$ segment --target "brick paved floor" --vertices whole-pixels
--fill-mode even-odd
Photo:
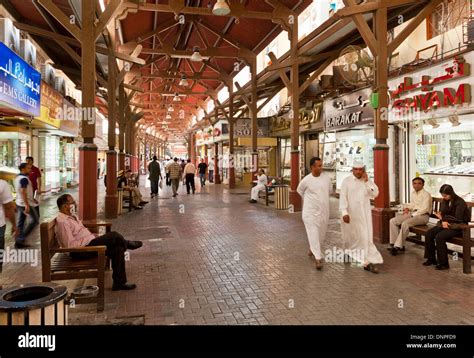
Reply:
[[[106,310],[97,315],[94,305],[78,305],[70,310],[70,324],[99,324],[117,322],[124,318],[144,316],[145,325],[172,324],[383,324],[474,324],[474,275],[462,274],[461,261],[451,262],[451,270],[439,272],[432,267],[422,267],[423,247],[408,243],[406,254],[393,257],[380,245],[385,262],[379,275],[371,274],[353,264],[327,263],[322,271],[316,271],[311,260],[307,255],[308,245],[300,215],[265,207],[262,200],[256,205],[249,205],[247,191],[241,189],[231,190],[222,185],[209,185],[188,196],[181,186],[178,198],[172,198],[170,190],[166,189],[141,211],[126,212],[114,221],[113,228],[129,239],[143,240],[144,244],[141,249],[131,252],[127,267],[128,281],[139,285],[135,291],[111,292],[111,273],[106,273]],[[0,282],[5,286],[41,280],[40,267],[12,263],[6,265]],[[325,248],[340,247],[341,240],[337,215],[337,200],[331,203],[332,216]],[[54,197],[44,202],[43,218],[55,216]],[[65,282],[70,288],[84,284],[83,281]],[[38,232],[34,232],[31,241],[39,248]],[[103,187],[98,210],[103,213]],[[148,194],[149,188],[142,188],[142,192]]]

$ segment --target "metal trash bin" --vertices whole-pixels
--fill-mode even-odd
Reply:
[[[275,208],[281,210],[287,210],[289,207],[289,186],[287,185],[275,185],[274,187],[275,195],[274,193],[275,199]]]
[[[6,326],[16,325],[20,326],[37,325],[67,325],[68,317],[68,308],[65,302],[67,291],[66,286],[60,285],[53,283],[40,283],[38,284],[27,284],[5,289],[0,291],[0,325]]]

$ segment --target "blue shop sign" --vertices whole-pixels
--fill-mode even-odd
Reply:
[[[6,104],[9,107],[36,117],[40,116],[40,100],[41,74],[32,67],[4,44],[0,42],[0,103]]]

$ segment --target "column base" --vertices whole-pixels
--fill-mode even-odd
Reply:
[[[117,154],[115,150],[108,150],[107,153],[107,184],[105,200],[105,217],[108,219],[112,219],[117,217],[118,200],[117,189],[117,172],[116,168],[117,158]]]
[[[302,200],[300,196],[297,191],[294,191],[290,190],[289,195],[289,202],[294,212],[298,212],[302,210]]]
[[[385,244],[389,242],[389,237],[390,233],[389,224],[390,219],[394,217],[396,212],[394,209],[386,208],[373,208],[372,211],[373,229],[373,233],[374,241]]]
[[[234,189],[236,187],[235,176],[235,171],[233,167],[232,167],[230,168],[229,169],[229,187],[230,189]]]

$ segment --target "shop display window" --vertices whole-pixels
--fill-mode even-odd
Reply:
[[[446,184],[451,184],[460,195],[467,196],[474,194],[474,118],[471,114],[467,116],[460,116],[459,124],[454,126],[449,122],[440,121],[437,125],[420,125],[416,127],[414,140],[415,144],[415,176],[422,176],[425,180],[425,189],[435,196],[439,196],[438,192],[441,185]]]
[[[29,144],[30,137],[22,133],[16,132],[0,132],[0,172],[15,174],[19,173],[18,167],[21,163],[28,156]]]

